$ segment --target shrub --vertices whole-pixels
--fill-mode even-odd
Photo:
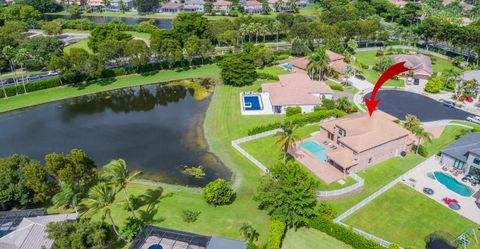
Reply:
[[[232,203],[235,198],[236,195],[233,189],[229,186],[225,180],[219,178],[214,181],[211,182],[206,185],[204,191],[204,198],[206,199],[207,203],[216,206],[220,205],[224,205]]]
[[[344,91],[344,90],[343,86],[339,84],[333,83],[334,84],[329,84],[329,86],[332,90],[339,91]]]
[[[368,69],[369,67],[369,66],[363,63],[360,63],[360,67],[363,69]]]
[[[337,215],[336,211],[334,209],[328,202],[324,201],[320,201],[317,206],[317,210],[320,215],[329,219],[331,219],[333,220]]]
[[[331,110],[335,109],[335,107],[336,105],[334,100],[332,99],[323,98],[322,101],[322,106],[326,108],[327,110]]]
[[[196,210],[191,210],[187,209],[182,211],[182,218],[184,222],[191,223],[196,221],[201,212]]]
[[[420,145],[418,149],[418,154],[424,157],[428,157],[429,155],[429,154],[425,146],[424,145]],[[417,145],[413,145],[412,147],[412,151],[415,152],[417,151]]]
[[[127,241],[132,241],[141,231],[143,227],[145,224],[143,220],[134,218],[135,217],[129,217],[127,221],[123,228],[122,228],[121,232],[125,239],[129,240]]]
[[[263,72],[257,72],[258,77],[263,79],[274,80],[279,80],[279,77],[275,75],[269,73]]]
[[[384,55],[384,52],[381,50],[377,50],[376,53],[376,57],[380,57]]]
[[[314,112],[327,110],[325,107],[321,106],[314,106]]]
[[[239,13],[237,10],[231,10],[229,14],[229,16],[236,17],[240,14]],[[223,13],[222,15],[224,15]]]
[[[288,117],[296,114],[300,114],[302,109],[302,108],[298,106],[296,107],[287,107],[286,110],[286,116]]]
[[[52,78],[50,79],[42,80],[29,83],[25,85],[27,92],[31,92],[50,88],[60,86],[61,82],[59,78]],[[11,96],[15,96],[16,94],[16,89],[15,91],[16,88],[19,94],[20,94],[24,92],[23,86],[24,85],[19,83],[17,86],[11,86],[5,87],[5,91],[9,97]],[[3,90],[0,90],[0,98],[6,97],[4,95],[4,94]]]
[[[447,86],[446,86],[447,88],[452,90],[455,89],[456,85],[456,82],[453,80],[451,80],[447,82]]]
[[[280,54],[282,55],[275,56],[275,61],[285,60],[285,59],[289,58],[289,55],[287,54]]]
[[[356,249],[385,249],[380,245],[371,240],[367,239],[348,228],[338,224],[334,223],[331,219],[320,216],[310,221],[310,228],[316,229],[325,233],[351,246]]]
[[[392,242],[388,248],[389,249],[401,249],[400,245],[393,243]]]
[[[272,220],[270,221],[269,230],[269,235],[266,249],[279,249],[281,248],[281,244],[285,233],[286,227],[286,223],[280,220]]]
[[[433,93],[437,93],[443,88],[444,84],[439,78],[433,77],[435,78],[431,78],[426,84],[424,89],[426,92]]]

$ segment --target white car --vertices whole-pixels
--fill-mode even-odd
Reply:
[[[466,120],[474,123],[480,124],[480,116],[469,116],[471,117],[467,117]]]
[[[414,81],[413,78],[409,77],[407,79],[407,85],[412,85]]]

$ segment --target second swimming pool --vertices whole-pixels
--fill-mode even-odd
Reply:
[[[448,174],[439,171],[435,171],[434,174],[435,178],[442,184],[444,185],[450,190],[462,196],[468,197],[472,195],[473,193],[473,189],[469,187],[458,181],[454,178]]]
[[[323,146],[314,141],[306,141],[301,143],[300,143],[299,147],[303,148],[309,152],[314,155],[314,157],[323,162],[326,162],[327,160],[327,155],[326,157],[327,151]]]

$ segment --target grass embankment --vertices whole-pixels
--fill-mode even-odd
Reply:
[[[456,140],[456,137],[466,131],[470,130],[469,128],[458,126],[446,126],[446,127],[439,138],[431,140],[431,141],[423,144],[423,145],[426,149],[428,153],[428,155],[433,155],[439,152],[443,148]]]
[[[63,49],[65,53],[69,53],[72,48],[80,48],[86,50],[88,53],[93,54],[93,52],[88,46],[88,39],[85,39],[81,40],[68,46],[64,47],[64,49]]]
[[[0,99],[0,112],[12,110],[54,101],[69,98],[76,97],[93,93],[98,92],[128,87],[161,82],[173,80],[177,80],[191,78],[200,78],[198,77],[218,79],[220,70],[216,65],[206,65],[191,70],[162,71],[155,73],[140,75],[141,74],[124,76],[108,79],[103,79],[94,81],[87,85],[75,86],[71,85],[53,88],[32,92],[25,95],[21,95],[4,99]]]
[[[351,249],[352,247],[343,243],[332,237],[318,230],[305,228],[301,228],[296,231],[294,229],[288,230],[283,241],[282,246],[283,249],[307,249],[311,248],[318,249]]]
[[[416,248],[425,248],[424,238],[428,235],[436,231],[444,231],[449,233],[455,237],[459,236],[466,228],[479,226],[474,223],[446,207],[403,184],[399,183],[377,198],[344,220],[345,223],[390,241],[401,244],[403,246],[413,246]],[[475,245],[475,240],[470,242]]]

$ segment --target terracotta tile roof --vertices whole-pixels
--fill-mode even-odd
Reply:
[[[308,75],[300,73],[294,73],[279,76],[280,81],[275,83],[262,84],[262,90],[269,93],[272,105],[280,106],[289,105],[320,105],[321,101],[320,97],[314,96],[314,93],[324,94],[333,93],[329,86],[322,81],[314,81],[309,78]]]
[[[172,9],[177,9],[182,7],[183,5],[179,3],[169,2],[166,3],[161,6],[161,8]]]
[[[334,161],[340,166],[345,169],[353,166],[359,163],[355,160],[352,151],[347,149],[338,149],[340,150],[332,151],[327,153],[327,157]]]
[[[409,68],[412,68],[415,75],[422,75],[430,77],[433,73],[432,65],[431,60],[428,56],[423,55],[405,54],[400,54],[396,55],[392,55],[390,56],[395,62],[396,63],[406,61],[405,66]]]
[[[330,60],[330,61],[343,60],[344,58],[344,56],[342,55],[329,50],[326,50],[326,53]]]
[[[329,58],[330,62],[329,65],[336,71],[340,73],[343,73],[344,69],[345,68],[347,64],[343,61],[344,57],[344,56],[334,52],[327,50],[326,53]],[[306,57],[302,57],[289,62],[288,63],[297,68],[304,70],[306,70],[309,61]]]
[[[369,117],[368,113],[357,113],[321,124],[321,128],[332,131],[332,124],[336,125],[334,134],[338,134],[338,129],[342,129],[346,131],[346,136],[339,138],[339,141],[356,152],[361,152],[403,137],[409,136],[410,132],[399,125],[393,122],[396,118],[388,114],[381,111],[375,111],[372,117]]]
[[[220,0],[220,1],[215,2],[214,1],[213,6],[227,6],[231,5],[231,2],[227,1]]]
[[[250,1],[246,1],[245,6],[257,7],[260,6],[261,8],[262,4],[262,3],[259,2],[254,0],[248,0]]]

